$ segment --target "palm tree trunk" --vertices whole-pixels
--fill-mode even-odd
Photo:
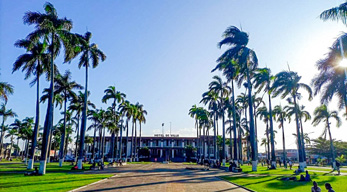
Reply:
[[[306,166],[306,159],[305,144],[304,135],[303,128],[302,119],[300,116],[300,122],[301,132],[302,144],[302,148],[303,158]]]
[[[282,126],[282,133],[283,147],[283,159],[284,167],[287,168],[286,156],[285,141],[284,126],[283,118],[281,114],[281,120],[282,118],[281,122]]]
[[[104,158],[105,144],[105,129],[106,128],[102,127],[103,132],[102,135],[102,140],[101,155],[101,159],[103,165],[104,163]]]
[[[302,143],[299,125],[299,118],[297,110],[295,110],[295,114],[296,124],[298,145],[299,162],[299,169],[302,171],[304,171],[304,163],[303,163],[304,161],[302,151]],[[295,95],[296,93],[293,94],[294,106],[297,107],[296,95]]]
[[[225,143],[226,145],[225,136],[225,121],[224,112],[224,108],[222,111],[222,121],[223,137],[223,143],[222,150],[223,148],[222,156],[223,160],[222,158],[223,167],[225,167],[226,160],[226,156],[225,152],[226,154]],[[223,107],[223,102],[222,105]]]
[[[49,151],[47,155],[47,163],[50,163],[50,154],[52,143],[53,130],[52,128],[50,135],[49,142],[49,146],[48,151]]]
[[[87,112],[88,108],[87,104],[88,92],[88,66],[89,64],[88,61],[85,67],[86,69],[86,74],[85,79],[86,77],[85,83],[85,87],[84,104],[82,114],[82,123],[80,137],[78,158],[78,162],[77,165],[79,170],[83,169],[82,168],[83,152],[85,139],[85,135],[87,120]]]
[[[122,142],[123,132],[122,134],[123,128],[123,121],[122,121],[120,130],[120,134],[119,147],[119,159],[122,159],[122,144],[123,140]]]
[[[99,128],[99,134],[98,149],[98,159],[101,159],[101,155],[102,145],[102,128]]]
[[[114,152],[114,158],[117,159],[118,149],[119,145],[118,144],[118,136],[119,132],[117,131],[116,133],[115,146],[113,150]]]
[[[214,145],[214,150],[213,148],[214,154],[214,159],[217,159],[217,142],[216,127],[216,113],[213,117],[214,119],[212,120],[214,120],[213,124],[214,128],[214,143],[213,141]]]
[[[229,138],[230,136],[229,145],[230,159],[232,159],[232,125],[230,117],[229,119],[230,125]]]
[[[232,106],[233,120],[233,124],[234,130],[233,128],[234,138],[234,161],[236,164],[238,159],[237,156],[238,152],[236,151],[239,149],[237,149],[236,130],[236,121],[237,121],[236,117],[235,100],[234,85],[234,81],[232,81]]]
[[[94,123],[94,133],[93,138],[92,151],[92,155],[91,162],[94,163],[95,157],[95,150],[96,136],[96,129],[97,131],[96,127],[96,123]]]
[[[69,142],[70,134],[67,134],[67,138],[66,136],[65,141],[66,145],[65,143],[64,153],[64,157],[65,156],[67,155]]]
[[[27,169],[33,169],[35,152],[35,149],[37,145],[37,139],[39,131],[39,123],[40,109],[39,105],[40,93],[40,88],[39,79],[40,75],[39,70],[40,63],[38,60],[37,74],[36,81],[37,85],[37,89],[36,106],[36,111],[35,124],[34,131],[32,137],[32,145],[30,151],[29,158],[29,163]]]
[[[76,131],[77,135],[76,135],[75,150],[75,161],[77,165],[78,163],[78,156],[77,158],[78,147],[79,133],[79,120],[80,118],[78,114],[77,116],[77,125],[76,129],[78,129]]]
[[[253,107],[254,105],[254,115],[255,113],[254,117],[255,131],[255,142],[256,144],[255,143],[256,147],[256,155],[258,158],[258,144],[257,129],[257,116],[256,115],[257,107],[254,103]]]
[[[65,143],[66,127],[66,117],[67,101],[66,96],[65,94],[64,105],[64,118],[63,123],[64,123],[63,127],[64,125],[63,131],[61,135],[61,140],[59,152],[59,167],[62,167],[62,165],[64,161],[64,155]]]
[[[132,132],[131,143],[130,152],[131,150],[130,158],[131,156],[130,161],[132,162],[133,161],[133,157],[134,153],[133,155],[133,150],[134,146],[133,148],[134,140],[134,121],[133,119],[132,126]]]
[[[251,80],[248,68],[247,70],[247,74],[248,90],[248,98],[249,108],[250,126],[250,140],[252,148],[251,154],[252,162],[252,171],[257,171],[257,160],[258,158],[256,152],[256,144],[255,137],[254,120],[253,110],[252,99],[252,87]]]
[[[3,142],[4,138],[4,124],[6,117],[3,116],[3,119],[1,129],[1,133],[0,140],[1,138],[0,145],[0,158],[2,155]]]
[[[332,163],[333,169],[336,169],[336,165],[335,154],[334,150],[333,141],[331,134],[330,127],[329,119],[327,119],[327,125],[329,136],[330,142],[330,146],[332,158]]]
[[[112,162],[114,158],[114,148],[115,144],[114,146],[115,142],[115,135],[114,131],[112,131],[111,136],[111,143],[110,147],[109,152],[111,156],[112,161],[111,159]]]
[[[52,129],[53,125],[53,112],[54,108],[53,104],[54,88],[54,47],[51,52],[51,62],[50,66],[51,70],[50,79],[50,84],[49,97],[47,111],[44,126],[44,130],[42,140],[42,145],[41,156],[40,161],[39,174],[44,175],[46,172],[46,162],[49,140],[50,130]],[[55,34],[53,32],[52,35],[52,40],[51,44],[54,45],[54,38]]]
[[[268,149],[266,150],[268,151],[267,155],[267,159],[270,160],[270,145],[269,130],[268,122],[267,120],[266,126],[266,130],[267,144]]]
[[[273,121],[272,111],[271,100],[271,96],[269,92],[268,96],[269,102],[269,111],[270,119],[269,117],[270,123],[270,133],[271,149],[271,159],[272,163],[271,164],[271,168],[276,168],[276,157],[275,153],[274,138]]]
[[[127,119],[126,124],[126,138],[125,145],[126,149],[125,154],[125,162],[127,162],[128,154],[128,132],[129,134],[128,123],[129,119]]]
[[[135,145],[134,149],[135,161],[139,160],[138,159],[138,155],[137,150],[138,152],[137,145],[137,124],[135,120]]]

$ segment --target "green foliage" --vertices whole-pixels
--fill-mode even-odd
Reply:
[[[194,157],[195,157],[196,148],[192,147],[194,146],[188,145],[185,147],[185,151],[188,163],[190,160],[191,162],[191,158]]]
[[[150,151],[148,147],[142,147],[144,148],[140,148],[139,152],[139,156],[143,156],[148,157],[150,156]]]

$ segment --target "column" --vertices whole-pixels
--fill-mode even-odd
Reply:
[[[171,141],[172,153],[172,158],[174,158],[174,151],[173,146],[174,148],[174,141],[173,143],[174,140]]]

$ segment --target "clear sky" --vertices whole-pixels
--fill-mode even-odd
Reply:
[[[56,8],[60,17],[66,17],[74,22],[72,32],[84,34],[87,30],[93,33],[92,40],[107,54],[107,59],[96,68],[90,70],[89,87],[91,91],[91,100],[99,107],[107,108],[101,101],[103,91],[112,84],[120,91],[126,93],[128,100],[134,103],[140,102],[148,112],[147,123],[143,127],[143,136],[161,132],[161,124],[165,122],[165,131],[169,132],[169,122],[172,122],[172,133],[177,133],[183,136],[195,136],[194,121],[187,114],[191,105],[199,103],[202,93],[206,91],[213,75],[220,75],[219,71],[212,75],[211,71],[216,64],[216,60],[223,51],[216,46],[223,32],[229,26],[234,25],[249,33],[250,38],[249,47],[256,51],[261,67],[269,66],[274,74],[287,68],[288,62],[291,70],[298,72],[304,82],[309,84],[316,73],[315,63],[325,55],[334,40],[346,27],[341,23],[330,21],[325,23],[317,17],[324,10],[342,3],[342,1],[310,0],[302,1],[297,0],[287,1],[270,0],[264,1],[238,1],[234,0],[216,1],[181,0],[121,1],[51,1]],[[29,80],[24,80],[24,74],[20,72],[12,73],[12,66],[17,57],[25,51],[13,46],[16,40],[23,38],[32,31],[33,27],[24,25],[22,19],[26,11],[43,11],[44,1],[35,0],[31,1],[10,0],[12,1],[0,1],[0,53],[1,81],[6,81],[14,85],[15,93],[9,98],[8,107],[17,112],[19,119],[35,115],[35,87],[29,87]],[[56,60],[60,71],[71,70],[73,79],[84,86],[84,70],[78,70],[76,59],[69,64],[63,64],[61,58]],[[295,138],[290,134],[295,132],[295,124],[286,124],[286,148],[295,148]],[[344,120],[342,128],[332,128],[332,134],[334,138],[346,141],[347,124]],[[312,138],[319,137],[325,125],[314,127],[308,122],[303,125]],[[318,96],[310,103],[305,96],[301,101],[311,113],[320,104]],[[43,124],[47,103],[41,105],[41,124]],[[258,132],[261,138],[266,126],[260,123]],[[281,136],[277,134],[277,148],[282,148]],[[61,118],[58,108],[55,112],[55,121]],[[42,77],[42,88],[49,86]],[[273,105],[279,104],[280,100],[275,98]],[[331,104],[330,109],[336,109],[336,104]],[[11,123],[15,119],[8,119],[7,123]],[[244,92],[241,88],[237,93]]]

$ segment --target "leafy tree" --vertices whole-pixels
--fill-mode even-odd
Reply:
[[[217,62],[230,61],[234,62],[237,66],[238,74],[237,78],[239,87],[241,86],[242,82],[246,81],[248,86],[248,98],[250,119],[249,124],[250,122],[250,138],[252,149],[251,155],[252,157],[252,161],[255,162],[257,161],[256,148],[257,148],[255,139],[254,118],[252,100],[252,87],[251,80],[253,76],[253,71],[257,68],[258,60],[255,52],[247,47],[248,42],[249,38],[248,34],[240,30],[236,26],[231,26],[226,29],[223,35],[223,39],[218,45],[220,47],[224,45],[228,45],[231,47],[223,53],[218,59]],[[254,163],[251,170],[256,171],[257,167]]]
[[[11,117],[15,117],[17,116],[15,112],[12,111],[12,109],[8,109],[6,108],[6,104],[2,104],[0,108],[0,116],[2,116],[1,132],[0,139],[0,155],[2,154],[3,142],[4,142],[5,128],[5,122],[7,119],[7,118]]]
[[[314,118],[312,122],[313,125],[316,126],[323,122],[326,124],[323,133],[324,136],[328,131],[330,142],[330,149],[333,163],[335,160],[335,155],[332,137],[331,135],[330,124],[330,119],[335,119],[336,123],[337,122],[336,126],[338,127],[341,126],[341,121],[337,111],[329,111],[326,105],[323,104],[315,109],[314,112]],[[336,164],[334,162],[333,166],[335,169]]]
[[[273,84],[273,96],[275,97],[281,94],[281,99],[285,98],[289,95],[293,98],[294,106],[298,105],[297,104],[297,100],[299,95],[299,90],[303,89],[307,91],[309,95],[309,100],[313,99],[312,98],[312,91],[310,87],[306,84],[300,82],[301,78],[296,72],[288,71],[284,71],[279,73],[275,76],[275,80]],[[299,114],[295,111],[296,126],[298,138],[299,160],[300,165],[300,169],[303,170],[304,158],[303,149],[304,147],[302,143],[300,131],[299,118]]]
[[[49,144],[49,138],[51,130],[53,126],[53,109],[54,81],[54,60],[60,51],[61,43],[65,46],[65,57],[64,61],[66,62],[70,60],[69,57],[72,51],[71,47],[71,40],[73,36],[71,35],[70,31],[72,27],[72,21],[65,18],[61,19],[59,18],[56,10],[53,5],[49,3],[45,3],[44,7],[45,13],[35,12],[30,11],[26,13],[23,19],[25,24],[35,25],[35,31],[29,34],[27,38],[31,41],[37,42],[39,39],[43,39],[45,43],[49,43],[48,49],[51,54],[50,75],[50,80],[49,97],[47,110],[44,127],[43,139],[40,162],[41,164],[39,171],[40,174],[45,174],[46,162]]]
[[[14,90],[12,85],[6,82],[0,82],[0,99],[4,100],[6,104],[8,100],[8,96],[12,94],[13,94]]]
[[[78,67],[81,68],[82,66],[85,67],[85,80],[86,78],[85,85],[85,90],[84,107],[82,113],[82,120],[80,146],[78,156],[78,169],[82,169],[83,149],[84,144],[85,134],[87,123],[87,110],[88,76],[88,68],[91,64],[93,68],[97,67],[100,62],[100,58],[102,62],[106,59],[106,55],[98,48],[97,44],[93,43],[90,42],[92,36],[91,32],[86,32],[86,34],[84,35],[75,34],[78,38],[75,49],[74,48],[75,51],[73,55],[71,55],[70,59],[79,56],[77,55],[81,55]]]

